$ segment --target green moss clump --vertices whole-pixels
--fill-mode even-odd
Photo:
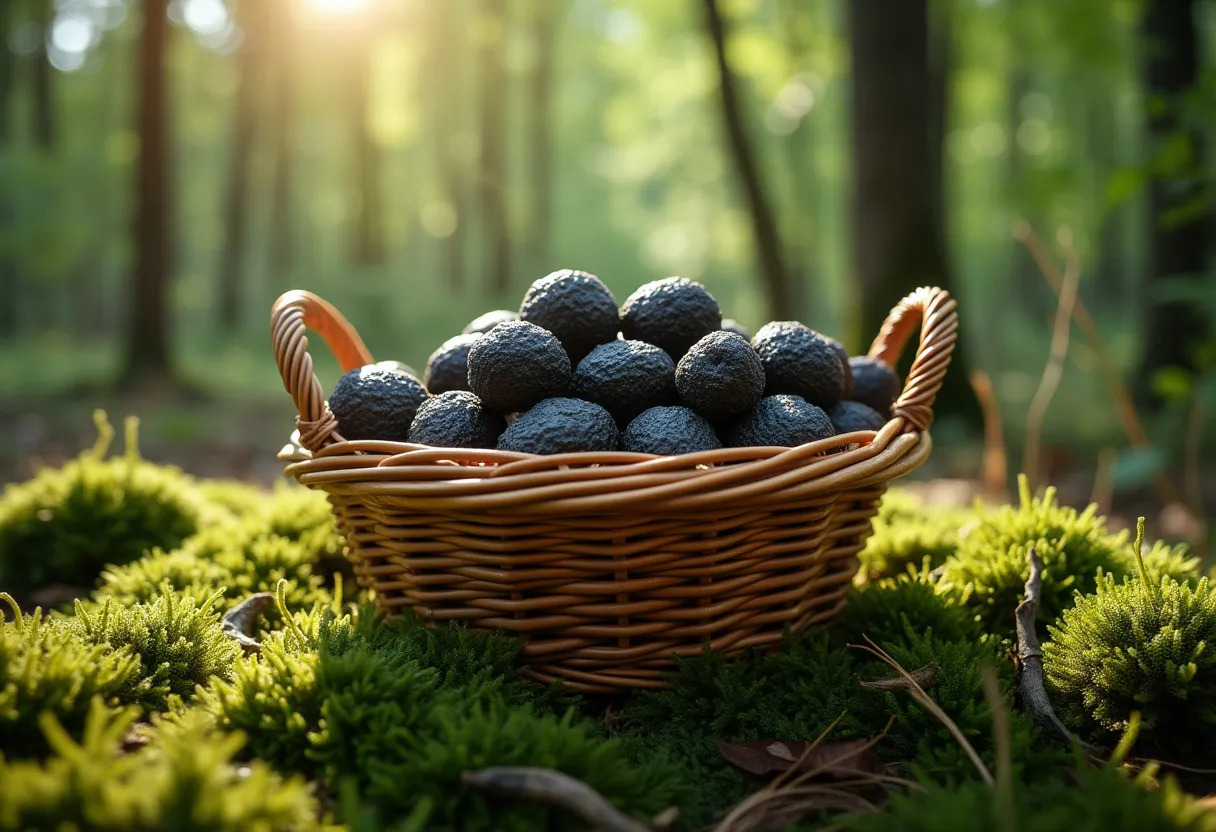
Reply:
[[[1142,714],[1141,736],[1177,753],[1211,745],[1216,739],[1216,618],[1216,588],[1202,578],[1195,586],[1167,577],[1153,579],[1142,561],[1139,576],[1116,582],[1113,576],[1103,576],[1093,595],[1078,596],[1074,607],[1064,612],[1061,624],[1049,627],[1050,639],[1043,647],[1046,676],[1061,714],[1075,725],[1095,725],[1108,732],[1124,731],[1134,711]]]
[[[886,491],[873,522],[873,532],[859,556],[861,567],[858,574],[859,583],[904,575],[911,571],[935,569],[956,551],[961,531],[976,520],[973,512],[953,507],[927,506],[917,495],[902,489],[893,488]]]
[[[84,641],[118,650],[128,649],[139,659],[139,676],[121,695],[123,701],[139,705],[149,711],[165,711],[169,706],[171,696],[186,700],[192,697],[197,686],[208,684],[213,676],[229,678],[233,664],[241,652],[235,641],[222,632],[214,605],[215,595],[199,603],[191,595],[179,596],[166,586],[160,596],[151,602],[125,606],[109,600],[99,605],[76,602],[76,616],[65,623],[71,632]]]
[[[851,590],[843,615],[832,627],[833,636],[842,643],[863,643],[866,636],[880,645],[905,642],[916,634],[929,630],[944,641],[973,641],[981,638],[981,630],[973,611],[956,603],[952,596],[937,592],[927,570],[914,574],[905,574],[897,578],[885,578]]]
[[[74,737],[81,736],[90,701],[95,697],[107,704],[115,704],[139,675],[139,660],[128,650],[116,650],[86,642],[74,634],[64,621],[43,619],[39,608],[27,618],[8,596],[3,595],[13,608],[14,620],[0,625],[0,749],[11,758],[42,756],[48,750],[38,722],[42,714],[54,714],[62,728]]]
[[[41,764],[0,760],[0,830],[49,829],[108,832],[139,832],[170,829],[182,832],[270,832],[285,829],[307,832],[326,828],[318,821],[319,809],[305,782],[281,779],[260,762],[238,767],[232,760],[241,745],[240,736],[219,737],[206,730],[198,720],[185,729],[155,733],[150,743],[133,753],[123,753],[122,744],[136,716],[132,709],[109,713],[100,700],[94,700],[81,741],[77,743],[49,713],[40,718],[41,726],[55,754]]]
[[[54,583],[76,586],[90,586],[106,563],[128,563],[155,547],[174,548],[198,529],[202,501],[194,487],[194,481],[175,468],[154,465],[139,459],[133,419],[128,422],[128,450],[123,458],[105,459],[113,432],[101,413],[96,416],[101,435],[96,446],[61,468],[44,470],[28,482],[7,486],[0,500],[0,585],[11,591],[22,591]]]

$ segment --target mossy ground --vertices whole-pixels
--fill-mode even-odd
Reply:
[[[18,539],[30,511],[50,510],[73,530],[64,543],[36,538],[88,588],[76,606],[42,617],[29,608],[4,624],[0,643],[0,828],[181,829],[521,830],[586,828],[564,811],[535,802],[488,797],[463,785],[460,772],[496,764],[557,768],[593,786],[624,812],[645,819],[672,805],[680,809],[683,830],[707,827],[764,783],[726,761],[717,742],[870,738],[896,784],[864,794],[881,816],[815,812],[790,828],[979,829],[1015,816],[1018,830],[1215,829],[1213,814],[1178,788],[1164,767],[1134,776],[1113,766],[1095,767],[1038,731],[1016,697],[1010,634],[1025,548],[1033,544],[1049,565],[1043,637],[1067,644],[1087,636],[1135,647],[1139,625],[1208,634],[1206,618],[1187,631],[1182,622],[1192,608],[1211,616],[1211,600],[1175,604],[1165,613],[1132,609],[1106,629],[1079,625],[1099,601],[1078,599],[1073,590],[1115,598],[1105,573],[1135,580],[1137,566],[1125,536],[1109,534],[1101,518],[1056,506],[1049,495],[1024,496],[1019,507],[964,510],[928,507],[897,488],[888,493],[845,614],[830,630],[788,637],[778,652],[724,658],[708,654],[680,663],[669,690],[605,702],[525,680],[514,640],[453,625],[429,628],[414,620],[381,621],[350,578],[325,497],[296,487],[264,492],[239,483],[203,482],[148,465],[148,481],[174,483],[140,498],[189,507],[195,528],[157,538],[161,514],[156,507],[141,514],[157,527],[129,530],[145,551],[137,557],[118,539],[112,561],[70,542],[115,532],[114,507],[136,458],[117,466],[102,453],[77,459],[72,470],[43,472],[37,485],[15,485],[0,502],[1,539]],[[1184,654],[1197,668],[1167,666],[1171,719],[1157,718],[1146,701],[1144,723],[1155,755],[1169,754],[1170,736],[1211,721],[1209,648],[1190,640]],[[860,645],[868,636],[906,670],[936,666],[928,693],[1003,786],[992,789],[950,729],[903,691],[863,686],[894,672]],[[279,601],[256,625],[261,654],[244,655],[219,627],[221,614],[251,592],[276,592]],[[1146,546],[1147,571],[1181,581],[1195,598],[1210,592],[1184,551]],[[1097,720],[1085,711],[1101,687],[1062,700],[1061,714],[1090,741],[1118,742],[1118,719]],[[1119,717],[1157,688],[1152,663],[1118,677],[1142,688],[1112,695],[1100,715]],[[47,487],[58,478],[92,483],[87,493]],[[1048,674],[1059,680],[1077,668],[1053,659],[1048,649]],[[985,695],[984,668],[991,668],[997,699]]]

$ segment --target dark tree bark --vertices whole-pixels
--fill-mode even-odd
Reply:
[[[381,264],[384,259],[384,243],[382,209],[380,150],[370,133],[368,126],[368,115],[370,107],[370,54],[365,45],[362,54],[356,54],[352,70],[353,76],[349,102],[352,109],[349,117],[355,149],[355,179],[358,191],[358,211],[355,225],[354,260],[358,265],[367,266]]]
[[[790,316],[801,320],[807,311],[806,298],[814,296],[816,279],[812,257],[813,242],[818,220],[815,204],[815,175],[811,163],[810,116],[806,113],[782,142],[790,181],[789,203],[791,207],[789,220],[778,226],[785,241],[786,261],[795,312]],[[801,0],[783,0],[780,9],[786,49],[789,56],[788,75],[792,78],[796,76],[811,48],[807,34],[814,23],[806,6]]]
[[[132,235],[135,257],[130,295],[125,380],[130,383],[145,379],[170,377],[170,366],[167,332],[167,301],[172,265],[172,201],[170,197],[169,118],[166,90],[166,52],[168,35],[167,0],[143,0],[143,29],[140,37],[137,86],[138,94],[136,128],[140,149],[136,172],[134,213]]]
[[[505,294],[511,285],[510,240],[504,185],[505,163],[505,102],[507,87],[504,60],[505,29],[507,21],[505,0],[481,0],[480,11],[485,34],[480,45],[479,111],[480,155],[478,186],[488,285],[494,293]]]
[[[460,40],[461,10],[456,3],[435,3],[430,5],[432,13],[430,47],[428,54],[428,75],[426,88],[429,92],[431,150],[447,202],[452,211],[454,223],[450,234],[443,239],[443,284],[453,292],[461,291],[465,281],[465,264],[464,251],[468,210],[466,193],[467,183],[453,148],[453,141],[457,133],[456,102],[463,100],[461,80],[465,75],[461,70],[459,58],[466,50]]]
[[[942,184],[942,139],[944,130],[948,69],[946,32],[930,21],[927,0],[902,0],[896,4],[878,0],[852,0],[848,5],[851,31],[853,91],[851,107],[854,187],[853,222],[853,257],[860,290],[860,322],[865,345],[879,330],[892,307],[908,293],[923,284],[951,288],[945,233]],[[938,399],[938,412],[948,411],[974,422],[979,411],[968,385],[968,373],[960,343]]]
[[[294,158],[291,140],[291,125],[295,95],[295,33],[292,28],[289,0],[280,0],[276,17],[276,38],[266,42],[273,55],[273,87],[268,122],[273,159],[269,237],[269,277],[275,294],[290,288],[290,275],[294,264],[293,213]]]
[[[250,162],[259,110],[258,93],[263,80],[265,61],[266,8],[261,2],[243,2],[238,6],[244,35],[238,55],[239,78],[234,111],[229,163],[225,217],[226,226],[225,241],[218,278],[218,324],[230,332],[238,327],[241,309],[240,298],[244,280],[246,249],[246,235],[249,222],[250,182]]]
[[[53,71],[47,53],[47,42],[50,36],[50,29],[53,13],[52,0],[45,0],[35,4],[35,14],[41,37],[37,50],[31,57],[30,74],[31,92],[30,103],[32,108],[31,121],[33,136],[36,145],[48,150],[54,147],[56,136],[56,126],[53,83]]]
[[[1206,266],[1206,249],[1202,217],[1170,224],[1162,223],[1162,215],[1196,195],[1189,183],[1154,177],[1150,187],[1150,260],[1144,307],[1147,311],[1146,340],[1137,386],[1139,397],[1145,404],[1153,404],[1152,377],[1163,367],[1194,368],[1194,349],[1205,333],[1205,321],[1194,303],[1182,302],[1159,303],[1155,296],[1162,281],[1187,275],[1198,281]],[[1167,106],[1155,108],[1149,122],[1150,141],[1156,145],[1184,129],[1176,117],[1178,98],[1196,83],[1198,71],[1198,47],[1194,16],[1196,4],[1191,0],[1156,0],[1147,4],[1142,30],[1146,40],[1143,71],[1147,95],[1161,99]],[[1195,154],[1201,153],[1202,137],[1192,134],[1188,136]]]
[[[776,222],[747,131],[737,89],[737,83],[726,57],[727,29],[716,0],[704,0],[705,23],[713,45],[719,78],[721,112],[730,150],[749,208],[758,259],[770,316],[776,319],[788,318],[793,306],[793,296],[790,277],[784,261]]]
[[[548,269],[551,222],[551,208],[553,133],[552,114],[555,11],[548,2],[535,2],[533,6],[535,39],[537,50],[537,58],[531,81],[531,177],[534,196],[532,224],[532,259],[539,269]]]

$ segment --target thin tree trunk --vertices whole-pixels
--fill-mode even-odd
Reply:
[[[738,98],[735,78],[728,64],[726,53],[727,30],[716,0],[704,0],[705,21],[714,48],[720,87],[721,113],[735,167],[749,205],[757,256],[766,293],[770,315],[775,318],[788,317],[793,298],[789,274],[785,265],[776,223],[744,122],[744,116]]]
[[[31,121],[34,141],[37,146],[48,150],[54,147],[56,135],[56,126],[53,85],[53,75],[47,52],[47,42],[50,36],[50,30],[53,13],[51,0],[43,0],[35,5],[35,14],[39,27],[40,39],[37,50],[31,57]]]
[[[1162,223],[1162,215],[1196,197],[1195,184],[1154,178],[1150,191],[1150,271],[1145,289],[1146,341],[1137,385],[1139,398],[1146,403],[1153,403],[1152,378],[1163,367],[1194,368],[1194,351],[1205,330],[1205,322],[1196,305],[1185,301],[1162,303],[1155,297],[1162,282],[1179,276],[1200,280],[1206,266],[1206,249],[1202,216],[1184,222]],[[1148,4],[1143,24],[1145,38],[1144,77],[1147,95],[1164,99],[1169,105],[1154,112],[1149,121],[1150,140],[1156,146],[1183,129],[1176,116],[1180,96],[1197,83],[1198,57],[1194,0],[1158,0]],[[1194,154],[1202,154],[1202,137],[1192,133],[1188,135]]]
[[[354,250],[354,260],[358,265],[367,266],[381,264],[384,259],[384,247],[380,163],[380,151],[369,132],[368,121],[370,106],[370,60],[364,44],[364,54],[357,55],[353,69],[353,87],[350,98],[351,108],[350,122],[354,132],[355,159],[359,209],[356,216]]]
[[[10,106],[12,98],[15,67],[14,53],[7,47],[12,29],[14,13],[13,5],[8,3],[0,3],[0,144],[7,143],[11,137],[12,129]]]
[[[453,292],[460,292],[465,282],[464,248],[467,223],[467,184],[452,144],[457,134],[456,103],[463,100],[462,78],[466,77],[456,57],[465,53],[464,44],[459,42],[461,15],[460,7],[455,3],[433,3],[432,7],[431,42],[428,58],[428,86],[430,96],[432,151],[446,201],[451,210],[453,223],[449,234],[443,238],[442,268],[444,285]]]
[[[278,8],[276,38],[267,45],[274,53],[273,70],[274,83],[268,121],[271,137],[273,160],[269,238],[269,278],[276,294],[289,288],[291,272],[294,264],[293,215],[292,197],[294,176],[294,159],[291,141],[291,121],[294,108],[295,80],[294,46],[295,36],[291,23],[289,0],[281,0]]]
[[[218,279],[218,323],[224,330],[233,331],[239,325],[241,289],[244,281],[247,230],[249,221],[250,161],[259,107],[258,92],[263,77],[264,57],[265,8],[259,3],[242,2],[237,10],[244,12],[242,24],[244,36],[238,56],[238,86],[233,117],[232,140],[230,150],[225,218],[226,224],[225,242]]]
[[[482,217],[482,230],[489,288],[496,294],[506,293],[510,286],[510,242],[504,187],[505,155],[505,101],[507,86],[503,56],[507,17],[505,0],[480,0],[484,39],[480,45],[480,82],[479,89],[480,135],[479,196]]]
[[[801,320],[808,311],[805,298],[814,295],[815,272],[812,240],[817,231],[815,174],[810,161],[810,113],[802,115],[796,126],[782,141],[790,183],[791,220],[778,229],[784,231],[785,250],[788,254],[787,265],[795,313],[791,316]],[[813,15],[804,0],[783,0],[780,9],[789,63],[787,73],[791,81],[798,76],[799,70],[811,49],[803,23],[803,15]]]
[[[539,270],[548,270],[551,218],[552,163],[553,143],[552,105],[553,91],[552,77],[554,54],[554,18],[556,14],[548,2],[535,2],[534,6],[537,59],[532,77],[531,96],[531,177],[534,194],[532,225],[532,260]]]
[[[168,142],[168,106],[166,92],[167,0],[143,0],[144,23],[139,45],[137,131],[140,149],[136,173],[135,209],[132,232],[135,254],[130,300],[125,380],[131,382],[144,378],[169,377],[170,369],[167,330],[167,299],[172,263],[172,204],[169,193],[170,165]]]
[[[13,13],[12,4],[0,3],[0,145],[6,144],[12,137],[10,113],[15,65],[13,53],[7,46],[12,27]],[[0,339],[15,335],[17,320],[17,285],[15,269],[11,255],[6,251],[0,251]],[[12,208],[8,203],[9,196],[8,192],[0,192],[0,227],[6,227]]]

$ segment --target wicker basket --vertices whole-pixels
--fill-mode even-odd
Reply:
[[[519,635],[531,674],[540,681],[559,679],[585,693],[661,687],[674,655],[694,655],[706,646],[724,652],[774,645],[789,630],[825,624],[840,612],[886,482],[919,466],[930,453],[932,408],[957,339],[956,303],[941,289],[925,288],[912,293],[892,311],[868,354],[893,366],[910,335],[920,326],[920,345],[892,418],[881,430],[853,433],[797,447],[730,448],[668,458],[619,451],[541,456],[491,450],[456,450],[385,441],[344,441],[308,354],[308,327],[323,337],[345,371],[373,361],[359,337],[334,307],[307,291],[288,291],[274,305],[271,322],[274,357],[299,414],[293,441],[280,455],[290,476],[328,494],[360,585],[373,589],[378,607],[389,614],[408,606],[428,620],[458,620]]]

